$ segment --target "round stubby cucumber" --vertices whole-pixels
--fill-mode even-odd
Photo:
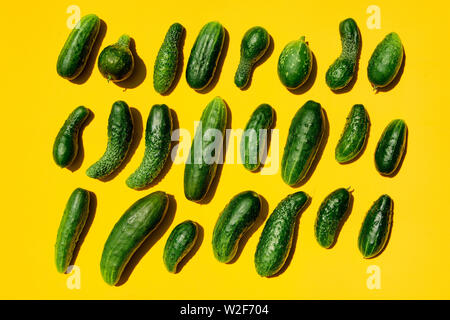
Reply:
[[[83,106],[79,106],[70,114],[59,131],[57,136],[54,142],[53,149],[53,158],[56,164],[62,168],[69,166],[73,161],[76,157],[78,152],[78,139],[80,128],[88,117],[90,112],[87,108]]]
[[[375,153],[375,162],[378,172],[383,175],[391,175],[398,168],[406,148],[407,130],[406,123],[401,119],[397,119],[390,122],[383,132],[383,133],[377,145]]]
[[[101,273],[105,282],[110,285],[114,285],[118,282],[125,267],[134,253],[145,240],[157,227],[163,219],[166,213],[168,207],[169,201],[167,194],[161,191],[156,191],[142,198],[133,204],[122,216],[113,228],[104,246],[100,264]]]
[[[279,203],[266,222],[258,243],[255,255],[255,265],[257,273],[261,276],[268,277],[277,273],[283,266],[291,249],[296,222],[298,214],[306,204],[308,200],[308,195],[301,191],[293,194],[289,195]]]
[[[119,38],[118,42],[112,45],[105,47],[100,54],[98,60],[98,67],[102,75],[109,81],[115,82],[119,82],[129,78],[133,71],[134,67],[134,58],[132,53],[129,47],[131,39],[128,35],[124,34]]]
[[[385,194],[380,197],[372,206],[368,212],[363,222],[358,239],[358,243],[359,249],[364,258],[372,258],[379,254],[384,248],[386,246],[390,231],[391,230],[393,201],[389,196]]]
[[[70,264],[77,243],[80,235],[84,227],[89,214],[90,192],[81,188],[77,188],[72,193],[66,205],[62,219],[59,226],[55,247],[55,260],[57,271],[61,273],[65,272]]]
[[[105,177],[112,173],[122,162],[125,158],[131,143],[133,135],[133,121],[129,107],[124,101],[117,101],[113,104],[108,121],[108,141],[106,150],[102,157],[95,163],[87,169],[86,174],[90,177],[100,179]]]
[[[237,252],[239,242],[244,233],[250,229],[254,224],[260,212],[261,206],[261,200],[258,194],[252,191],[245,191],[238,194],[232,198],[220,215],[215,225],[212,240],[212,245],[214,254],[217,260],[224,263],[230,262],[235,256]]]
[[[191,251],[194,246],[198,236],[198,231],[199,227],[197,223],[190,220],[188,220],[179,224],[173,229],[168,238],[164,250],[163,257],[163,261],[168,271],[172,273],[177,273],[177,266],[182,259]]]

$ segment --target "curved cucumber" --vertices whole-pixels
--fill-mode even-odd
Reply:
[[[399,165],[406,148],[407,130],[406,123],[400,119],[391,121],[384,131],[377,145],[375,153],[375,162],[377,170],[383,175],[390,175],[396,170]]]
[[[104,280],[108,285],[114,285],[118,282],[123,271],[128,262],[136,250],[157,227],[163,219],[166,213],[168,207],[169,201],[167,194],[161,191],[157,191],[146,196],[137,201],[125,212],[113,228],[104,246],[100,264],[101,273]]]
[[[167,159],[170,149],[171,142],[172,122],[171,114],[169,108],[164,104],[160,105],[155,105],[152,107],[147,120],[145,139],[145,148],[144,157],[138,169],[126,180],[126,184],[131,188],[140,189],[151,183],[158,175],[162,169]]]
[[[123,161],[127,154],[132,140],[133,132],[133,122],[130,109],[124,101],[116,101],[113,105],[108,121],[108,141],[106,150],[103,156],[95,163],[87,169],[86,173],[89,177],[98,179],[103,178],[112,173]]]
[[[278,63],[278,76],[283,85],[292,90],[298,88],[306,82],[311,72],[312,67],[313,57],[308,45],[305,41],[305,37],[303,36],[298,40],[292,41],[287,44],[280,55]]]
[[[258,194],[252,191],[246,191],[240,193],[233,197],[222,212],[217,221],[213,232],[212,243],[214,255],[218,261],[226,263],[232,260],[236,254],[239,242],[244,233],[249,230],[256,220],[259,214],[261,207],[261,200]]]
[[[98,60],[98,67],[101,73],[108,81],[117,82],[122,81],[130,77],[134,69],[134,58],[132,53],[129,47],[131,39],[128,35],[124,34],[119,38],[118,42],[112,45],[105,47],[100,54]]]
[[[53,149],[53,159],[57,165],[63,168],[69,166],[73,161],[75,159],[78,152],[78,139],[80,128],[88,117],[90,112],[89,110],[83,106],[79,106],[70,114],[59,131],[57,136],[54,142]]]

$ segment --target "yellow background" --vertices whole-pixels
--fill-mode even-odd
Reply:
[[[7,299],[342,299],[450,298],[450,283],[448,183],[449,100],[448,77],[448,3],[443,1],[435,2],[355,1],[213,1],[86,1],[8,2],[1,9],[2,49],[0,54],[2,99],[2,156],[0,163],[2,182],[2,216],[0,226],[0,298]],[[143,137],[126,167],[107,183],[88,178],[84,172],[105,150],[107,118],[113,101],[122,99],[139,111],[144,126],[152,104],[165,103],[176,112],[180,127],[194,132],[194,124],[209,101],[216,95],[223,97],[231,109],[231,128],[243,128],[254,108],[261,103],[269,103],[276,109],[276,129],[280,129],[280,160],[290,122],[297,109],[310,99],[320,102],[326,111],[330,126],[328,141],[321,160],[310,180],[295,190],[283,183],[279,173],[268,176],[248,172],[239,164],[224,165],[214,198],[207,205],[201,205],[185,200],[182,187],[184,165],[173,165],[162,181],[147,191],[134,191],[125,186],[125,180],[141,162],[144,149]],[[302,189],[312,197],[311,205],[301,214],[294,256],[286,271],[276,278],[259,278],[252,262],[262,225],[251,236],[235,264],[221,264],[214,259],[211,246],[212,229],[220,212],[233,195],[247,189],[255,190],[267,200],[269,215],[278,202],[290,193]],[[79,5],[82,14],[95,13],[106,23],[107,29],[99,50],[116,41],[123,32],[135,38],[137,53],[146,65],[136,71],[143,82],[127,90],[102,78],[96,66],[85,83],[75,84],[59,77],[56,72],[57,56],[69,33],[66,10],[69,5]],[[124,284],[115,288],[106,285],[100,276],[99,263],[104,243],[115,222],[133,202],[155,190],[163,190],[174,196],[177,205],[174,217],[164,224],[166,230],[142,258]],[[53,251],[57,230],[66,201],[75,187],[85,188],[96,193],[97,206],[94,218],[75,263],[81,269],[81,290],[67,289],[67,275],[58,274],[54,266]],[[201,27],[210,20],[219,20],[229,32],[229,45],[217,85],[207,94],[199,94],[187,86],[184,71],[191,47]],[[325,71],[341,51],[337,24],[348,16],[354,18],[360,27],[363,42],[358,77],[353,89],[343,94],[333,94],[324,82]],[[317,60],[317,76],[312,87],[302,94],[292,94],[281,85],[276,72],[278,56],[286,43],[304,34]],[[366,66],[374,47],[392,30],[399,34],[405,47],[406,63],[401,80],[393,90],[374,94],[367,79]],[[153,90],[152,77],[154,60],[168,27],[177,20],[187,29],[182,76],[174,91],[169,96],[161,96]],[[364,260],[356,247],[359,228],[369,207],[382,193],[388,193],[395,201],[393,230],[387,249],[376,259]],[[313,227],[318,207],[326,195],[337,188],[350,186],[354,189],[354,206],[334,249],[323,250],[315,241]],[[69,113],[79,104],[90,108],[95,116],[83,132],[84,158],[79,169],[73,172],[56,166],[52,158],[52,144],[59,129]],[[264,26],[274,39],[274,50],[270,57],[256,69],[249,90],[241,91],[232,82],[238,62],[240,42],[245,31],[255,25]],[[374,149],[384,127],[394,118],[404,118],[409,127],[408,148],[402,168],[395,178],[382,177],[376,172],[373,159]],[[340,165],[334,159],[334,149],[351,106],[357,103],[365,104],[372,122],[367,148],[361,158],[352,164]],[[203,241],[198,251],[178,274],[167,273],[162,261],[164,244],[173,226],[187,219],[197,221],[204,229]],[[368,5],[381,7],[381,30],[369,30],[366,25]],[[381,268],[381,290],[369,290],[366,284],[370,264]]]

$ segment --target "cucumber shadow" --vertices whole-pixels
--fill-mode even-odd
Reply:
[[[350,191],[350,196],[348,206],[346,211],[340,222],[336,231],[335,237],[333,243],[326,249],[332,249],[336,244],[339,237],[341,231],[345,223],[348,219],[353,209],[354,199],[354,197],[352,193]]]
[[[275,129],[276,125],[277,115],[275,110],[273,107],[273,119],[272,123],[270,127],[267,131],[271,133],[267,135],[267,141],[265,147],[264,145],[264,150],[262,156],[261,155],[260,166],[255,170],[251,172],[253,173],[260,173],[263,168],[264,168],[266,160],[267,160],[268,154],[270,147],[272,136],[272,130]]]
[[[393,178],[397,175],[401,168],[405,159],[408,147],[408,140],[409,130],[406,130],[405,146],[404,151],[399,162],[399,163],[393,172],[389,174],[382,174],[383,177],[392,178]]]
[[[198,233],[197,238],[193,247],[179,263],[177,266],[176,271],[175,273],[179,273],[184,267],[191,258],[197,253],[203,242],[204,236],[204,230],[202,226],[200,226],[197,222],[198,228]]]
[[[314,53],[311,50],[312,56],[312,66],[309,77],[308,78],[304,84],[295,89],[286,89],[290,92],[296,95],[300,95],[305,93],[311,89],[315,82],[317,77],[317,61]]]
[[[161,94],[163,96],[167,96],[171,94],[174,91],[178,84],[180,80],[183,73],[184,59],[184,55],[183,50],[187,33],[186,28],[183,27],[183,30],[178,49],[179,51],[178,62],[176,74],[174,79],[170,87],[166,92]]]
[[[94,113],[89,108],[89,114],[87,118],[79,129],[78,135],[77,140],[78,138],[78,150],[75,158],[71,164],[66,168],[72,172],[73,172],[79,169],[81,166],[83,162],[85,154],[84,151],[84,146],[82,136],[85,128],[92,122],[95,117]]]
[[[130,49],[133,55],[134,59],[134,68],[133,72],[130,77],[122,81],[116,82],[116,85],[125,89],[130,89],[138,87],[146,78],[147,72],[146,66],[144,62],[138,54],[137,54],[135,38],[131,38],[130,45]]]

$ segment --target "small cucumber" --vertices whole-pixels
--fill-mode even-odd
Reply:
[[[251,171],[254,171],[258,169],[260,165],[262,156],[266,145],[268,133],[273,122],[274,114],[273,108],[267,104],[261,104],[252,114],[246,126],[242,136],[240,148],[242,162],[245,168]]]
[[[89,214],[90,192],[81,188],[77,188],[72,193],[66,205],[62,219],[59,226],[55,247],[55,260],[57,271],[63,273],[66,271],[72,259],[74,251],[80,235],[84,227]]]
[[[120,165],[127,155],[133,136],[133,121],[130,109],[124,101],[116,101],[113,105],[108,121],[108,141],[106,150],[102,157],[95,163],[87,169],[86,174],[90,177],[100,179],[105,177],[110,174]]]
[[[261,200],[258,194],[252,191],[245,191],[238,194],[232,198],[220,215],[215,225],[212,240],[213,251],[215,256],[218,261],[225,263],[229,262],[233,259],[237,252],[239,242],[244,233],[248,231],[254,224],[260,212],[261,206]]]
[[[152,107],[147,120],[145,138],[145,148],[144,157],[138,169],[126,180],[126,184],[131,188],[136,189],[141,189],[148,185],[158,176],[166,161],[170,150],[171,141],[172,123],[171,113],[167,105],[163,104],[161,105],[155,105]]]
[[[383,132],[383,133],[377,145],[375,153],[375,162],[377,170],[383,175],[390,175],[398,168],[406,148],[407,130],[406,124],[402,119],[397,119],[390,122]]]
[[[389,196],[385,194],[380,197],[372,206],[368,212],[363,222],[358,239],[358,243],[359,249],[364,258],[372,258],[379,254],[384,248],[386,246],[390,231],[391,231],[393,202]]]
[[[134,58],[132,53],[129,47],[131,39],[128,35],[124,34],[119,38],[118,42],[112,45],[105,47],[100,54],[98,60],[98,66],[99,70],[104,77],[109,81],[115,82],[119,82],[129,78],[133,71],[134,67]]]
[[[315,224],[315,236],[317,241],[322,247],[327,248],[331,247],[335,243],[338,230],[348,209],[351,197],[349,191],[343,187],[334,191],[326,197],[320,206]]]
[[[308,195],[301,191],[289,195],[279,203],[266,222],[260,237],[255,254],[255,265],[257,273],[261,276],[267,277],[276,274],[283,266],[289,254],[292,244],[294,232],[298,214],[305,206],[308,200]]]
[[[199,230],[198,223],[188,220],[179,224],[173,229],[168,238],[164,250],[163,257],[163,261],[168,271],[172,273],[176,273],[179,262],[191,251],[194,246],[198,236],[198,228]]]
[[[80,128],[88,117],[90,112],[87,108],[83,106],[79,106],[70,114],[59,131],[57,136],[54,142],[53,149],[53,158],[56,164],[62,168],[69,166],[73,162],[77,155],[78,151],[78,139]]]
[[[122,216],[113,228],[104,246],[100,264],[101,273],[105,282],[110,285],[114,285],[118,282],[125,267],[134,253],[151,233],[156,229],[165,216],[168,207],[169,201],[167,194],[161,191],[157,191],[150,194],[134,203]]]
[[[266,52],[269,47],[270,43],[270,37],[267,31],[261,27],[257,26],[248,30],[245,34],[241,42],[240,56],[240,60],[235,76],[234,81],[237,87],[242,89],[246,87],[249,81],[251,76],[252,70],[257,61],[261,59]]]
[[[357,24],[351,17],[339,23],[339,29],[342,46],[342,50],[341,54],[328,69],[326,75],[326,84],[333,90],[338,90],[346,87],[355,75],[358,56],[360,51],[361,45],[360,33]]]
[[[362,150],[366,141],[370,124],[367,112],[363,105],[357,104],[352,107],[352,109],[347,117],[345,126],[335,150],[335,159],[340,163],[346,163],[356,158]]]

